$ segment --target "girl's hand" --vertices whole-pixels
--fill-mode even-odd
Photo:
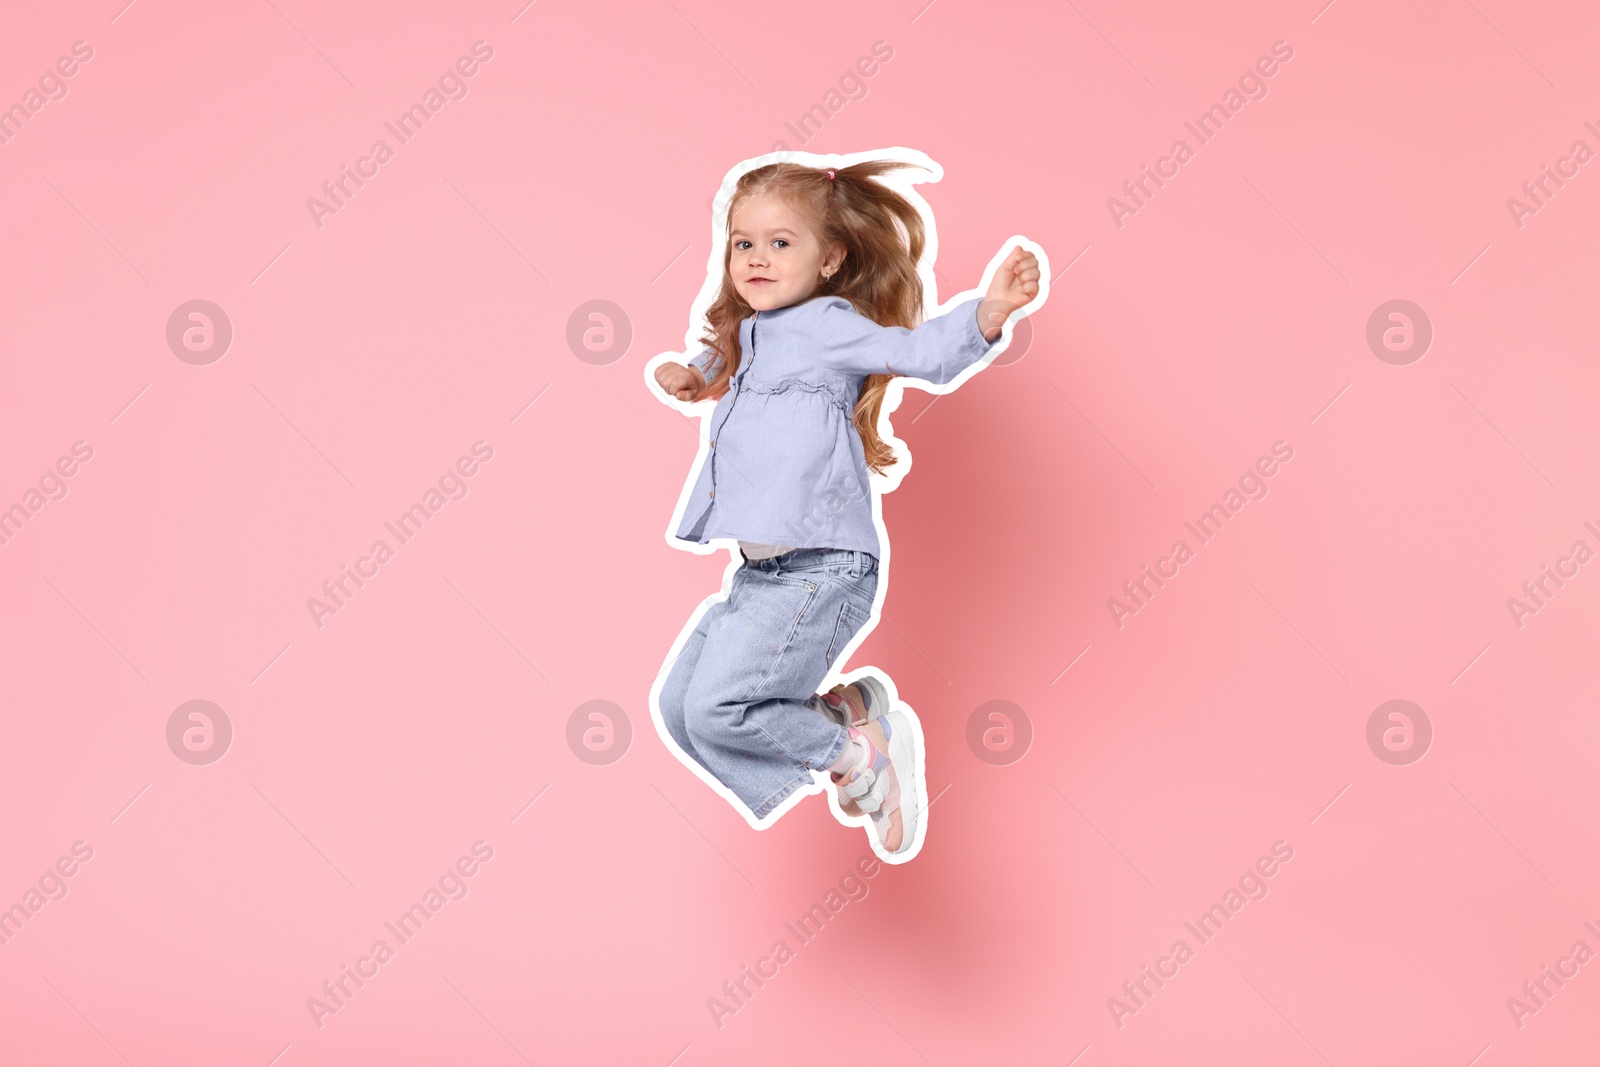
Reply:
[[[691,402],[696,400],[704,382],[697,369],[681,364],[668,362],[662,365],[655,370],[655,377],[658,384],[666,393],[680,400]]]
[[[1038,295],[1040,272],[1037,257],[1021,245],[1013,247],[1006,259],[996,271],[991,281],[988,292],[978,309],[979,325],[986,340],[992,341],[997,338],[1005,321],[1014,310],[1027,304]]]

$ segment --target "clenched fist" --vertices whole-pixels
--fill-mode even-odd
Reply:
[[[986,295],[978,308],[979,327],[986,340],[994,341],[1011,312],[1033,300],[1039,293],[1040,270],[1037,256],[1020,245],[1012,248],[1006,259],[995,272]]]
[[[668,394],[680,400],[691,402],[697,399],[699,393],[704,384],[704,380],[697,369],[681,364],[669,362],[661,365],[655,372],[655,378],[659,386]]]

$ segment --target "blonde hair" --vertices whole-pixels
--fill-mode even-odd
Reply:
[[[837,242],[848,250],[841,265],[831,277],[822,280],[813,296],[836,295],[848,300],[857,312],[882,326],[914,327],[921,323],[924,290],[917,269],[927,240],[919,211],[899,193],[871,178],[911,164],[880,159],[835,169],[831,180],[824,170],[793,163],[774,163],[748,172],[739,179],[729,205],[729,216],[744,199],[767,193],[779,195],[806,219],[824,249]],[[715,398],[724,394],[741,361],[739,323],[755,310],[738,295],[729,272],[732,241],[724,252],[724,274],[720,294],[707,310],[708,330],[700,342],[717,353],[702,397]],[[891,375],[876,374],[865,377],[852,419],[862,441],[867,465],[878,473],[898,460],[877,432],[877,421]]]

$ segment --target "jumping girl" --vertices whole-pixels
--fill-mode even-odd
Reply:
[[[880,474],[897,460],[877,429],[880,409],[893,375],[947,384],[992,352],[1010,315],[1039,296],[1039,260],[1018,243],[994,271],[983,299],[974,297],[925,322],[920,264],[926,241],[924,219],[911,201],[875,177],[911,163],[880,158],[825,170],[781,161],[742,174],[731,197],[720,291],[706,313],[705,348],[687,364],[662,362],[653,375],[664,395],[684,402],[715,398],[699,468],[681,502],[675,537],[686,541],[737,540],[742,558],[726,597],[708,603],[679,651],[657,695],[656,719],[674,745],[743,803],[757,828],[826,769],[837,791],[837,811],[854,823],[868,821],[874,850],[889,863],[908,860],[921,848],[926,800],[922,727],[911,709],[896,705],[887,680],[868,674],[817,695],[840,653],[874,616],[881,552],[869,468]]]

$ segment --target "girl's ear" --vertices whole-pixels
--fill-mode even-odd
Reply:
[[[847,255],[847,249],[841,244],[835,244],[829,251],[825,259],[823,267],[825,275],[831,275],[837,271]]]

